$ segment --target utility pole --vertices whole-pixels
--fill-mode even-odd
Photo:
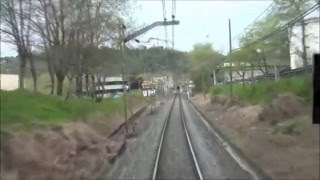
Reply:
[[[126,95],[125,80],[125,65],[123,65],[122,68],[122,79],[123,91],[123,95],[124,111],[124,116],[125,118],[124,120],[126,123],[127,119],[127,108],[126,99]],[[126,133],[127,131],[127,126],[126,128]]]
[[[232,100],[233,98],[233,94],[232,79],[232,64],[230,56],[232,51],[232,47],[231,36],[231,23],[230,18],[228,22],[229,26],[229,65],[230,81],[230,95]]]
[[[131,82],[132,81],[128,80],[128,85],[129,99],[129,103],[130,113],[130,117],[131,117],[133,113],[132,102],[132,92],[130,88]]]
[[[125,66],[123,63],[122,69],[122,78],[123,94],[124,111],[124,122],[127,122],[127,112],[126,95],[125,78]],[[121,27],[121,45],[120,45],[122,53],[121,54],[122,60],[124,63],[125,57],[124,58],[125,45],[125,40],[124,42],[125,36],[124,31],[126,28],[123,24]],[[127,133],[127,125],[125,125],[125,133]]]

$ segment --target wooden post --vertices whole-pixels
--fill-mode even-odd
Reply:
[[[275,79],[276,83],[278,80],[278,74],[277,67],[278,66],[274,65],[274,69]]]
[[[232,100],[233,98],[233,94],[232,79],[232,63],[230,57],[229,59],[229,65],[230,81],[230,96]],[[229,18],[229,55],[231,54],[232,50],[231,34],[231,21]]]

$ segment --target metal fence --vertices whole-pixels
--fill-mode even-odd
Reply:
[[[291,70],[284,70],[279,72],[278,75],[279,78],[287,78],[291,77],[305,74],[309,74],[312,73],[313,69],[313,67],[312,65],[308,65],[306,69],[304,68],[299,68]],[[254,80],[255,81],[261,81],[266,80],[275,79],[276,74],[274,73],[269,73],[264,75],[247,78],[243,80],[241,79],[233,80],[232,83],[239,83],[244,81],[245,82],[250,82]],[[224,84],[230,84],[230,81],[229,81]]]

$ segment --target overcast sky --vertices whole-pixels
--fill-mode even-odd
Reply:
[[[259,0],[255,1],[251,0],[244,1],[236,0],[232,1],[202,0],[176,0],[176,20],[180,21],[179,25],[175,26],[175,48],[179,50],[187,51],[191,50],[194,44],[200,42],[208,42],[212,43],[214,48],[225,53],[229,50],[228,39],[228,19],[231,19],[233,43],[233,47],[237,47],[237,43],[235,37],[240,33],[242,33],[247,26],[273,2],[269,0]],[[136,25],[148,25],[156,21],[163,21],[163,15],[161,0],[137,0],[132,15]],[[164,27],[157,27],[142,35],[137,38],[142,41],[146,41],[151,37],[163,39],[165,38],[165,32]],[[7,44],[1,43],[1,56],[8,56],[17,55],[13,47],[9,47]],[[171,18],[171,0],[166,0],[166,16],[169,21]],[[172,40],[171,35],[172,33],[171,26],[167,27],[168,40]],[[156,41],[144,45],[150,46],[157,45]],[[164,41],[159,43],[158,45],[165,45]],[[133,45],[138,45],[133,42],[129,43]]]
[[[233,47],[237,47],[236,36],[240,33],[244,32],[244,29],[256,19],[273,1],[261,0],[254,1],[252,0],[243,1],[239,0],[230,1],[206,0],[208,1],[200,0],[176,0],[176,20],[180,20],[180,24],[174,27],[175,31],[175,48],[180,50],[187,51],[191,50],[194,44],[200,42],[208,42],[212,43],[214,48],[221,51],[226,52],[229,50],[228,30],[228,19],[231,19]],[[162,4],[161,0],[138,0],[133,17],[139,25],[144,23],[147,25],[153,22],[163,20]],[[146,41],[151,37],[156,37],[161,39],[165,39],[165,32],[164,27],[158,27],[137,38]],[[166,18],[171,20],[171,1],[166,0]],[[172,32],[171,26],[167,26],[168,39],[172,40],[171,36]],[[156,44],[156,40],[146,45],[152,46]],[[159,45],[165,45],[165,42],[159,42]]]

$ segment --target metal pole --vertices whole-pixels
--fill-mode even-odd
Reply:
[[[122,78],[123,92],[123,97],[124,109],[125,123],[127,120],[127,109],[126,98],[126,94],[125,90],[126,92],[125,83],[125,68],[123,64],[122,71]]]
[[[127,119],[127,111],[126,96],[125,79],[125,65],[123,65],[122,68],[122,81],[123,91],[123,95],[124,111],[124,116],[125,118],[124,120],[126,123]],[[121,48],[122,52],[121,55],[123,63],[125,59],[124,58],[125,45],[124,36],[124,28],[125,30],[124,24],[121,28],[121,32],[122,40],[121,44],[122,50]],[[125,131],[127,134],[127,125],[125,125]]]
[[[214,69],[213,70],[213,81],[214,83],[212,84],[216,85],[217,84],[216,80],[217,82],[216,77],[216,73]]]
[[[129,79],[128,89],[129,93],[129,103],[130,115],[131,117],[133,113],[132,104],[132,93],[130,88],[130,84],[131,84]]]
[[[229,58],[229,65],[230,81],[230,94],[232,100],[233,98],[233,94],[232,79],[232,63],[230,57]],[[232,50],[231,34],[231,21],[229,18],[229,55],[231,54]]]

